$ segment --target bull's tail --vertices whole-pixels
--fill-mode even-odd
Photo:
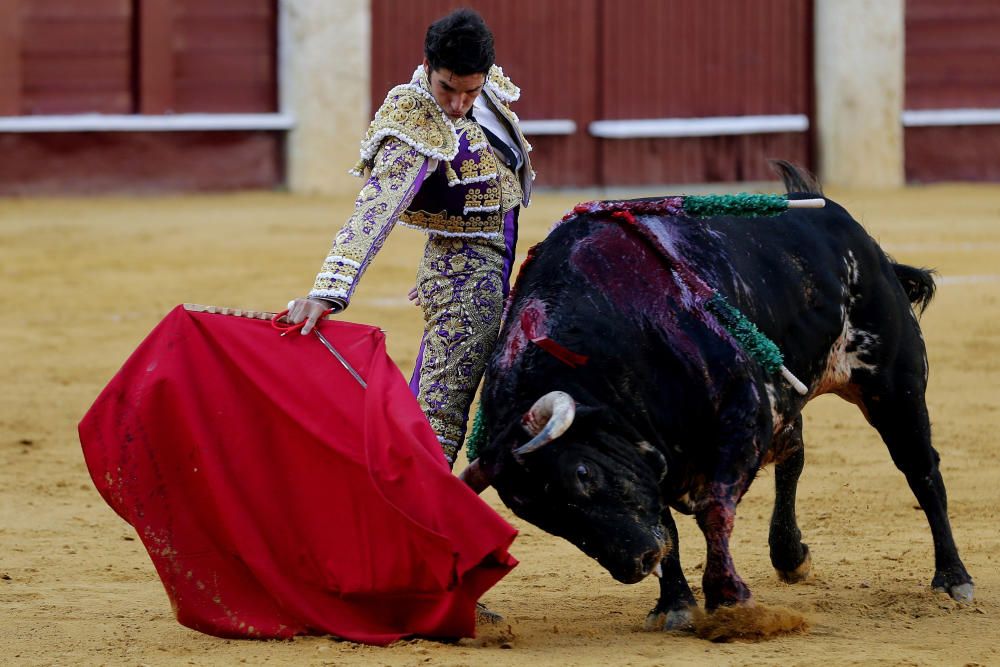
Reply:
[[[908,265],[892,262],[892,267],[910,302],[918,313],[922,314],[934,296],[936,289],[933,270],[914,267]]]
[[[784,183],[787,193],[808,193],[822,195],[822,188],[817,178],[805,169],[784,160],[773,159],[768,162]]]

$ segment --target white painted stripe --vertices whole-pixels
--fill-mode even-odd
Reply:
[[[902,242],[898,243],[888,242],[880,244],[890,253],[910,252],[976,252],[1000,250],[1000,242],[982,241],[984,242]]]
[[[971,125],[983,125],[1000,124],[1000,109],[992,109],[959,108],[955,109],[915,110],[906,110],[902,112],[902,123],[904,127],[956,126]]]
[[[589,126],[590,133],[596,137],[613,139],[690,137],[789,132],[801,132],[809,129],[809,118],[801,114],[793,115],[774,115],[694,118],[674,118],[594,121]]]
[[[522,133],[526,135],[571,135],[576,133],[577,127],[575,121],[568,119],[547,119],[543,120],[521,120],[519,123]]]
[[[935,278],[935,282],[940,285],[962,285],[971,284],[994,283],[1000,282],[1000,274],[981,274],[977,275],[939,276]]]
[[[36,133],[41,132],[153,131],[225,131],[248,130],[274,131],[289,130],[295,126],[295,117],[289,113],[269,113],[265,114],[187,114],[165,115],[126,115],[92,114],[0,117],[0,132]]]

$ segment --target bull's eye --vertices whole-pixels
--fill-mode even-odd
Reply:
[[[579,481],[584,484],[588,483],[591,479],[591,473],[587,466],[581,463],[577,466],[576,470],[576,474]]]

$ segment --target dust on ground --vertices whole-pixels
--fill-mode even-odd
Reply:
[[[413,639],[380,649],[315,636],[286,641],[227,641],[199,634],[177,624],[149,559],[133,532],[97,495],[82,460],[75,426],[106,382],[150,329],[174,306],[185,301],[272,311],[307,291],[336,229],[350,211],[350,200],[266,193],[218,196],[0,201],[0,362],[3,373],[0,447],[0,657],[12,664],[164,664],[539,665],[777,664],[788,665],[1000,664],[999,512],[1000,508],[1000,372],[1000,186],[968,185],[909,188],[889,192],[831,191],[830,196],[844,204],[899,261],[939,269],[939,293],[922,319],[931,363],[929,402],[958,547],[977,585],[975,605],[961,606],[928,588],[933,571],[931,536],[923,515],[877,435],[854,407],[828,396],[806,409],[806,464],[799,491],[798,516],[813,558],[814,575],[803,584],[783,585],[771,569],[767,554],[767,526],[773,495],[773,474],[763,471],[739,509],[732,548],[737,567],[762,604],[786,607],[806,616],[810,632],[757,643],[714,644],[693,636],[644,632],[641,623],[658,595],[655,580],[622,586],[574,547],[514,517],[487,491],[486,500],[521,531],[512,549],[522,563],[485,597],[508,621],[454,645]],[[387,329],[389,352],[408,375],[420,332],[420,313],[405,301],[423,242],[418,232],[397,228],[361,284],[347,318]],[[520,252],[544,236],[550,225],[587,193],[548,193],[523,213]],[[678,518],[682,564],[698,596],[705,543],[690,517]]]

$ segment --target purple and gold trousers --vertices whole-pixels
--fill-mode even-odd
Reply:
[[[519,206],[505,214],[503,238],[487,237],[433,235],[429,237],[417,275],[417,288],[424,314],[425,328],[410,386],[441,444],[449,465],[453,465],[465,436],[470,406],[498,337],[511,274],[516,243]]]

